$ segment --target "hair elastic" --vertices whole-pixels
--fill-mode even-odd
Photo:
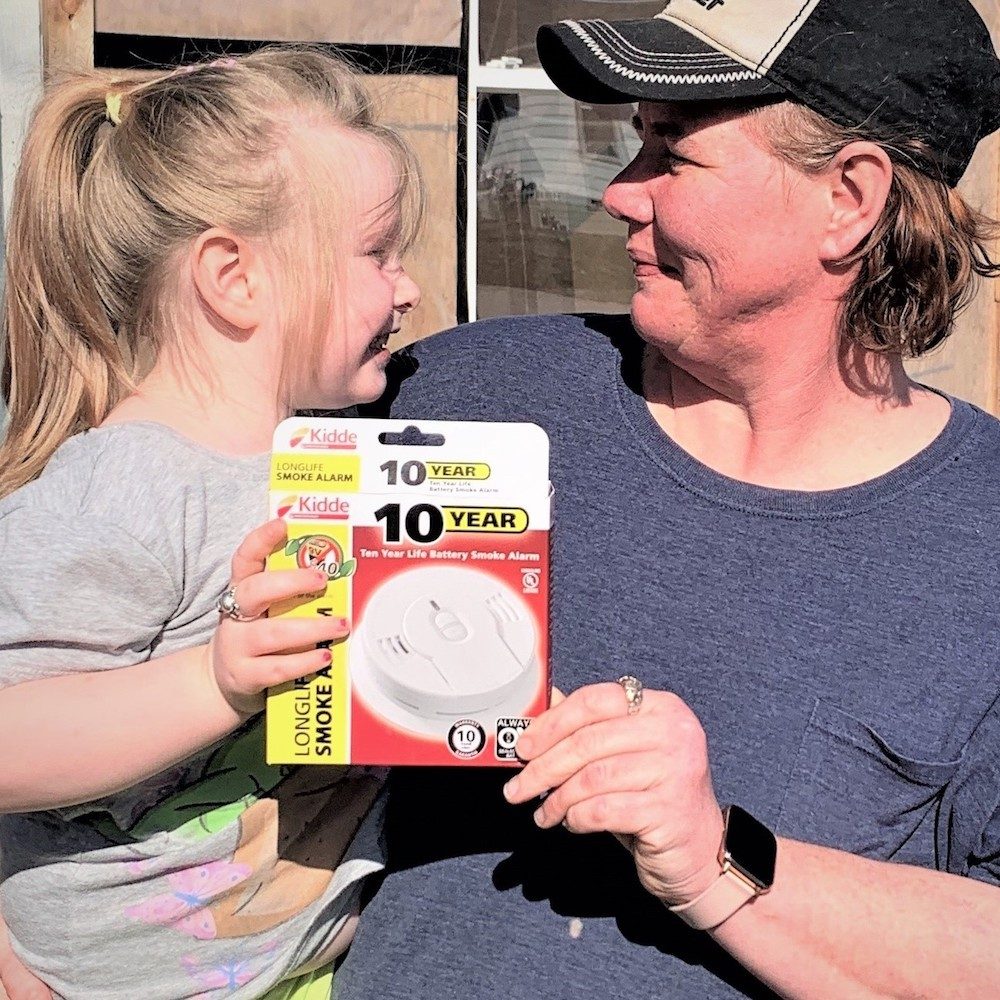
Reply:
[[[106,112],[107,119],[115,126],[120,126],[122,123],[122,100],[123,96],[121,92],[108,91],[105,98]]]

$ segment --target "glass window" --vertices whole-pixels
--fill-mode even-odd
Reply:
[[[605,186],[632,158],[640,145],[631,123],[632,105],[590,106],[573,102],[556,91],[478,92],[477,275],[476,312],[479,317],[569,311],[617,312],[627,308],[634,286],[631,264],[624,251],[627,228],[604,212],[600,201]]]
[[[480,60],[483,65],[502,59],[518,59],[524,67],[535,67],[539,65],[535,49],[535,35],[540,25],[566,19],[580,20],[601,18],[607,20],[636,19],[651,17],[661,12],[665,4],[663,0],[574,0],[479,0]]]

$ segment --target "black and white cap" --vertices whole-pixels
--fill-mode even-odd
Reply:
[[[643,20],[566,20],[540,28],[536,43],[542,65],[558,88],[572,98],[590,103],[617,103],[637,100],[677,101],[791,97],[841,125],[864,126],[873,139],[919,138],[936,153],[947,183],[955,184],[964,172],[980,139],[1000,128],[1000,64],[984,22],[968,0],[668,0],[661,14]]]

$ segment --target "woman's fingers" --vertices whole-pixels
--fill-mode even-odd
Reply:
[[[654,824],[657,811],[657,804],[649,792],[620,791],[579,801],[570,807],[561,821],[570,832],[579,834],[602,832],[610,832],[621,838],[632,837]]]
[[[713,789],[705,732],[694,712],[674,693],[645,689],[640,706],[629,713],[631,703],[618,683],[606,683],[580,688],[534,720],[518,741],[518,753],[528,764],[503,788],[507,800],[519,804],[547,792],[533,817],[540,828],[562,824],[573,833],[609,832],[617,836],[633,855],[640,881],[650,893],[670,903],[692,898],[704,888],[706,872],[717,878],[717,854],[722,814]]]
[[[665,754],[662,721],[649,716],[643,718],[637,717],[611,720],[587,725],[569,734],[557,744],[530,761],[521,772],[504,789],[509,802],[517,803],[526,801],[564,784],[585,768],[598,764],[613,756],[658,750],[661,762]],[[522,736],[518,743],[518,754],[522,753],[521,744]]]
[[[541,755],[568,736],[591,724],[607,720],[625,718],[627,714],[627,701],[620,685],[613,682],[592,685],[576,690],[559,702],[553,701],[552,707],[533,720],[518,740],[518,754],[523,759],[528,760]]]
[[[235,552],[231,564],[230,585],[234,586],[247,578],[264,570],[268,556],[287,541],[287,525],[282,519],[276,518],[255,529],[246,536]]]
[[[649,751],[620,753],[593,761],[583,766],[548,795],[535,813],[535,821],[539,827],[551,827],[563,822],[569,812],[583,803],[591,802],[590,810],[594,810],[594,800],[619,794],[645,792],[664,779],[663,754]],[[617,825],[603,828],[616,832],[633,832],[621,830]]]

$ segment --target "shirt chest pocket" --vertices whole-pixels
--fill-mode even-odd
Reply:
[[[942,792],[962,761],[913,760],[897,752],[872,728],[835,706],[817,700],[794,761],[780,811],[777,832],[794,839],[838,848],[875,859],[898,859],[933,865],[933,826]],[[913,857],[899,855],[919,830],[919,844],[911,844]]]

